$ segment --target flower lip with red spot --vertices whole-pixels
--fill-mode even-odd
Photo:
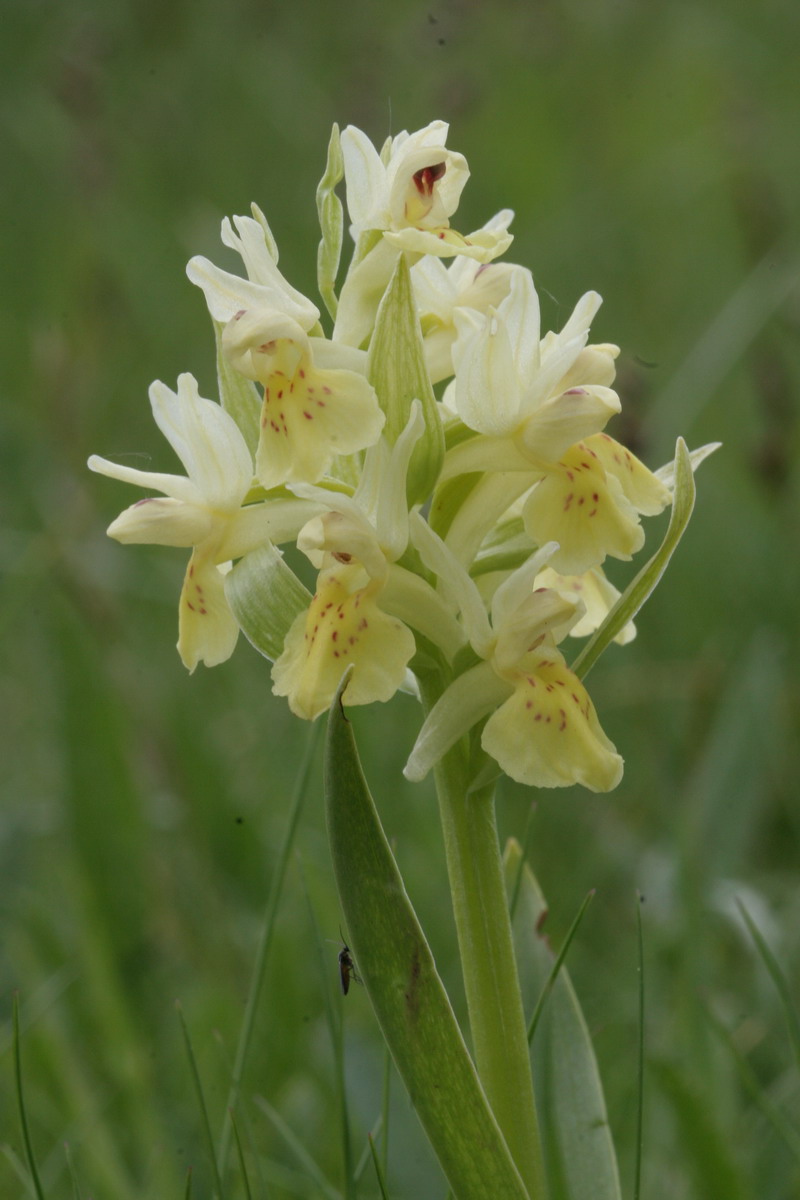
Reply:
[[[415,172],[412,177],[415,185],[420,194],[428,199],[432,195],[435,183],[439,181],[444,175],[448,166],[444,160],[433,165],[422,168]]]

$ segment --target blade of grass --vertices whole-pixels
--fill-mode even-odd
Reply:
[[[391,1054],[387,1045],[384,1056],[384,1068],[382,1092],[381,1115],[380,1119],[382,1144],[382,1163],[384,1175],[388,1175],[389,1130],[390,1108],[390,1095],[392,1064]]]
[[[191,1200],[192,1194],[193,1168],[189,1167],[187,1171],[187,1176],[184,1194],[184,1200]]]
[[[553,993],[542,1011],[542,1016],[532,1048],[550,1191],[553,1200],[621,1200],[618,1168],[597,1064],[589,1031],[567,969],[564,963],[553,983]],[[525,867],[514,928],[514,938],[523,996],[531,1008],[537,1003],[553,973],[555,955],[541,929],[548,906],[529,865]],[[505,848],[506,887],[512,890],[522,850],[513,838]]]
[[[370,1138],[374,1139],[378,1137],[382,1129],[382,1119],[380,1114],[368,1134],[368,1137],[357,1163],[355,1171],[355,1179],[358,1184],[361,1180],[365,1170],[371,1159],[371,1152],[369,1142]]]
[[[0,1148],[3,1156],[10,1165],[13,1171],[25,1190],[25,1194],[33,1196],[34,1194],[30,1175],[24,1163],[15,1152],[11,1146],[7,1144],[3,1144]]]
[[[13,1041],[15,1084],[18,1108],[26,1157],[33,1193],[38,1200],[45,1200],[34,1153],[29,1129],[22,1082],[21,1041],[19,1023],[19,995],[15,993],[13,999]]]
[[[383,1172],[371,1133],[368,1137],[368,1142],[382,1200],[389,1200],[388,1193]]]
[[[592,889],[584,899],[569,929],[563,944],[553,964],[548,977],[541,991],[528,1025],[527,1035],[529,1044],[532,1043],[540,1017],[547,999],[552,991],[572,941],[585,913],[595,894]]]
[[[240,1105],[238,1112],[238,1126],[233,1128],[237,1113],[228,1113],[234,1139],[242,1142],[242,1147],[246,1143],[254,1162],[259,1178],[263,1195],[267,1195],[267,1185],[263,1174],[261,1159],[255,1148],[255,1141],[252,1128],[246,1108]],[[229,1078],[232,1073],[232,1060],[226,1049],[225,1045],[219,1030],[214,1030],[214,1038],[220,1051],[225,1070]]]
[[[340,1129],[346,1200],[355,1200],[356,1188],[345,1072],[345,1051],[342,1011],[334,1006],[329,981],[329,974],[319,927],[310,897],[304,874],[301,869],[301,874],[313,930],[327,1019],[333,1050],[341,1125]]]
[[[45,985],[36,991],[49,993],[47,1005],[26,1000],[20,1014],[20,1035],[23,1043],[28,1029],[37,1023],[36,1012],[48,1018],[40,1028],[37,1049],[37,1072],[58,1083],[58,1107],[63,1140],[80,1142],[86,1129],[91,1128],[93,1191],[120,1200],[136,1200],[140,1193],[134,1182],[115,1130],[105,1118],[110,1083],[92,1056],[82,1053],[73,1015],[76,996],[62,996]],[[17,947],[17,965],[23,978],[33,979],[46,977],[52,951],[48,949],[43,928]],[[79,950],[78,957],[82,965],[80,997],[95,1031],[98,1044],[115,1046],[118,1053],[130,1044],[105,1039],[106,1027],[95,1006],[95,995],[88,983],[93,967]],[[154,1194],[169,1196],[174,1194],[175,1176],[161,1165],[153,1163],[158,1176],[152,1178]],[[137,1135],[145,1121],[122,1122],[119,1109],[115,1109],[119,1128],[125,1128],[131,1145],[152,1146],[153,1140],[142,1142]],[[62,875],[64,903],[71,904],[75,879],[72,869]],[[120,1070],[115,1069],[111,1092],[116,1095]],[[138,1072],[136,1068],[127,1075],[128,1080],[136,1080]],[[170,1176],[170,1187],[161,1186],[166,1176]],[[9,1035],[9,1054],[13,1044],[13,1029]],[[126,1097],[122,1102],[126,1115],[129,1110]],[[41,1169],[46,1174],[47,1160]],[[136,1094],[136,1082],[130,1090]]]
[[[682,428],[687,431],[737,362],[742,358],[765,325],[796,287],[800,265],[795,246],[778,242],[766,252],[718,311],[672,377],[670,383],[649,406],[647,424],[653,436],[660,440],[668,436],[667,431]]]
[[[296,779],[286,830],[270,888],[252,972],[250,987],[236,1051],[227,1101],[227,1115],[236,1110],[260,998],[279,905],[287,868],[301,813],[321,726],[320,721],[310,725],[303,758]],[[227,1116],[220,1141],[218,1160],[221,1173],[225,1171],[230,1151],[231,1125]]]
[[[243,1148],[235,1118],[235,1114],[232,1111],[229,1115],[234,1136],[242,1179],[245,1192],[246,1200],[253,1200],[245,1161]],[[266,1195],[262,1193],[264,1200],[266,1200]]]
[[[72,1185],[72,1190],[73,1200],[82,1200],[82,1194],[73,1161],[69,1143],[65,1142],[64,1149],[70,1178]]]
[[[737,896],[736,904],[777,991],[781,1002],[797,1066],[800,1070],[800,1020],[797,1009],[793,1001],[788,982],[775,956],[743,902]]]
[[[255,1103],[264,1113],[295,1156],[306,1174],[316,1185],[320,1193],[330,1200],[341,1200],[340,1194],[329,1182],[319,1166],[303,1144],[277,1111],[261,1096],[255,1096]]]
[[[201,1081],[190,1037],[180,1002],[176,1000],[176,1008],[181,1026],[191,1073],[201,1116],[204,1138],[213,1173],[215,1190],[220,1200],[224,1200],[225,1195],[220,1172],[220,1168],[217,1160],[210,1122]]]
[[[700,1196],[705,1200],[751,1200],[754,1194],[744,1166],[739,1160],[743,1147],[733,1139],[718,1106],[708,1100],[707,1087],[698,1088],[696,1075],[688,1073],[669,1060],[654,1060],[651,1055],[649,1069],[669,1102],[676,1124],[682,1163],[692,1177],[688,1194]]]
[[[800,1136],[790,1123],[768,1097],[747,1060],[736,1045],[732,1033],[710,1009],[706,1007],[706,1015],[713,1030],[730,1054],[742,1084],[755,1104],[765,1117],[796,1162],[800,1163]]]
[[[645,1003],[643,934],[641,911],[643,897],[639,893],[637,903],[638,965],[639,984],[638,995],[638,1033],[637,1062],[637,1113],[633,1196],[633,1200],[640,1200],[643,1141],[644,1060],[644,1025]]]

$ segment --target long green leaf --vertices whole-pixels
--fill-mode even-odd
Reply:
[[[44,1200],[44,1196],[38,1170],[29,1129],[23,1091],[22,1074],[20,1026],[19,1017],[19,1001],[18,996],[15,992],[13,999],[13,1040],[14,1072],[18,1109],[27,1163],[30,1174],[30,1181],[37,1200]]]
[[[341,1200],[339,1193],[328,1180],[310,1152],[277,1110],[261,1096],[256,1095],[253,1102],[268,1118],[298,1161],[305,1177],[315,1185],[318,1196],[322,1196],[329,1200]]]
[[[735,1037],[715,1014],[710,1007],[706,1007],[705,1014],[711,1027],[725,1048],[731,1059],[744,1089],[772,1127],[798,1165],[800,1165],[800,1135],[793,1125],[790,1118],[774,1103],[768,1091],[761,1083],[747,1058],[737,1046]]]
[[[644,1135],[644,1080],[645,1008],[644,947],[642,917],[642,896],[637,895],[637,934],[638,962],[638,1027],[637,1050],[637,1092],[636,1139],[634,1171],[633,1200],[640,1200]]]
[[[567,972],[562,965],[539,1022],[533,1045],[534,1065],[541,1130],[552,1200],[620,1200],[621,1194],[617,1165],[596,1061],[587,1026]],[[532,1010],[552,975],[555,957],[540,928],[548,909],[530,867],[524,865],[513,923],[516,952],[524,1001]],[[518,842],[510,841],[506,849],[505,866],[509,894],[517,883],[521,853]]]
[[[326,812],[334,870],[349,940],[362,979],[386,1041],[421,1122],[455,1195],[461,1200],[524,1200],[526,1192],[487,1101],[383,830],[361,768],[351,728],[341,708],[341,688],[330,710],[325,771]]]
[[[555,985],[572,941],[589,905],[594,897],[594,889],[585,897],[574,919],[559,951],[552,964],[549,975],[541,991],[532,1015],[527,1023],[528,1043],[532,1043],[540,1019],[545,1005]]]
[[[213,1140],[207,1106],[201,1079],[189,1032],[180,1002],[176,1000],[176,1009],[180,1023],[200,1116],[203,1135],[212,1171],[215,1189],[214,1194],[220,1200],[224,1200],[225,1194]]]
[[[758,1193],[752,1191],[744,1168],[740,1161],[740,1147],[727,1126],[724,1115],[714,1103],[709,1103],[708,1090],[698,1086],[698,1081],[691,1071],[665,1059],[650,1059],[650,1071],[670,1104],[676,1123],[682,1159],[691,1172],[693,1179],[691,1194],[706,1200],[749,1200]]]
[[[614,639],[643,606],[657,585],[687,526],[693,510],[696,492],[690,455],[683,439],[679,438],[676,444],[673,506],[667,531],[659,549],[631,582],[600,626],[573,662],[571,668],[579,678],[583,678]]]
[[[778,993],[784,1013],[797,1067],[800,1069],[800,1018],[790,985],[778,961],[742,900],[737,897],[736,904],[776,989]]]
[[[238,1103],[242,1080],[253,1034],[286,873],[308,787],[309,778],[318,742],[318,728],[313,724],[309,729],[305,749],[295,781],[284,837],[276,862],[263,918],[253,966],[247,1002],[242,1022],[232,1071],[227,1107],[230,1119],[223,1128],[218,1158],[220,1170],[224,1175],[227,1164],[233,1127],[232,1115]]]

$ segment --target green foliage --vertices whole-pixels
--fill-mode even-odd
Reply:
[[[522,862],[520,846],[512,840],[506,850],[506,879],[510,896],[520,881],[514,921],[515,942],[524,998],[531,1013],[530,1027],[534,1054],[534,1077],[538,1082],[542,1137],[552,1200],[622,1200],[618,1172],[597,1065],[589,1031],[561,955],[554,955],[542,930],[548,909],[531,869]]]
[[[455,1194],[465,1200],[487,1200],[492,1197],[524,1200],[527,1194],[489,1107],[426,940],[406,891],[362,772],[350,724],[344,716],[340,700],[342,687],[331,705],[325,772],[326,810],[335,878],[350,940],[359,969],[382,1032],[411,1101]]]

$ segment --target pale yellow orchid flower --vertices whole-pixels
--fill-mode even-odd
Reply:
[[[553,539],[560,547],[551,564],[561,573],[581,574],[610,556],[627,560],[642,546],[644,537],[638,517],[658,513],[670,502],[670,490],[631,453],[602,431],[610,417],[620,410],[620,402],[612,387],[617,347],[606,344],[587,346],[590,323],[602,300],[593,291],[583,296],[560,333],[540,336],[539,302],[530,272],[516,267],[509,292],[496,309],[482,316],[468,309],[455,312],[460,334],[452,350],[456,374],[444,397],[465,425],[479,434],[458,444],[446,459],[441,480],[482,469],[487,475],[462,508],[448,535],[448,542],[463,562],[471,561],[486,533],[515,500],[529,492],[521,511],[526,528],[537,545]]]
[[[180,596],[178,651],[185,666],[192,672],[200,661],[211,667],[230,658],[240,632],[224,594],[225,565],[267,541],[280,542],[293,538],[317,506],[295,498],[243,504],[253,484],[253,461],[242,434],[232,417],[215,403],[200,396],[196,380],[189,374],[180,375],[176,393],[159,381],[152,384],[149,392],[154,419],[186,468],[186,476],[138,470],[94,455],[87,461],[90,469],[103,475],[164,493],[160,496],[144,498],[125,510],[109,527],[108,534],[123,543],[144,543],[193,548]]]

